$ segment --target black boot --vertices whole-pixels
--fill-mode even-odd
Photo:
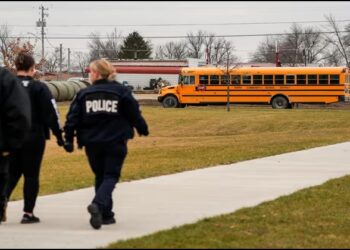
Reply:
[[[7,220],[7,216],[6,214],[8,201],[7,200],[4,202],[5,203],[1,205],[1,210],[0,208],[1,213],[0,218],[1,218],[0,222],[6,222]]]
[[[88,212],[89,212],[91,216],[90,221],[91,226],[95,229],[100,229],[102,224],[102,215],[99,208],[97,204],[93,203],[88,206]]]
[[[24,214],[21,221],[21,224],[28,224],[39,223],[40,221],[40,219],[32,214],[33,215]]]

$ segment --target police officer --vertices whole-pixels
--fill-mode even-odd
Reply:
[[[30,101],[24,89],[14,75],[4,68],[0,67],[0,223],[6,220],[5,210],[7,202],[6,195],[6,189],[8,182],[8,169],[9,165],[8,162],[9,154],[22,145],[23,142],[29,131],[31,124]]]
[[[32,114],[32,125],[31,130],[22,147],[14,152],[10,157],[10,174],[7,194],[8,200],[12,192],[16,186],[22,174],[24,175],[24,185],[23,189],[24,197],[24,213],[21,222],[22,224],[35,223],[41,222],[39,218],[35,216],[33,212],[38,194],[39,190],[39,180],[40,168],[46,144],[46,139],[50,139],[50,128],[57,139],[57,143],[60,147],[64,145],[62,134],[62,130],[60,126],[59,116],[54,98],[48,88],[44,83],[33,79],[35,72],[35,62],[33,57],[29,54],[22,52],[17,56],[15,63],[17,71],[17,76],[27,91],[30,99]]]
[[[90,223],[93,228],[98,229],[103,225],[112,224],[116,222],[112,210],[113,204],[112,197],[112,193],[120,177],[122,166],[127,153],[127,140],[134,137],[134,126],[139,135],[148,136],[148,127],[144,119],[141,115],[138,102],[134,98],[130,90],[118,82],[114,81],[114,67],[107,61],[103,59],[94,61],[90,64],[90,81],[94,84],[86,89],[80,90],[72,102],[70,109],[67,115],[66,123],[64,128],[66,141],[65,148],[68,153],[74,151],[73,140],[76,130],[77,142],[79,147],[85,146],[85,151],[91,168],[95,175],[95,196],[88,208],[88,212],[91,214]]]

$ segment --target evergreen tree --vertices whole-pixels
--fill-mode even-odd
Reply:
[[[129,34],[125,39],[120,49],[119,55],[118,57],[122,59],[150,59],[150,57],[152,53],[152,48],[150,44],[150,42],[144,40],[143,38],[138,32],[134,31],[134,32]]]

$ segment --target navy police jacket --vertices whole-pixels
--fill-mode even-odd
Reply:
[[[140,112],[139,105],[128,88],[115,81],[102,79],[96,81],[93,85],[79,91],[73,100],[66,118],[66,122],[64,128],[66,141],[72,143],[76,134],[78,144],[80,147],[91,144],[100,143],[107,143],[127,140],[133,138],[134,134],[134,126],[140,135],[148,135],[148,127]]]
[[[29,98],[25,90],[21,85],[17,78],[7,69],[0,67],[0,158],[1,156],[1,152],[10,152],[21,147],[25,139],[29,132],[31,124],[31,110]]]
[[[32,119],[31,134],[41,134],[46,139],[50,139],[50,128],[57,139],[62,138],[62,130],[60,124],[59,114],[55,100],[46,84],[37,80],[35,80],[29,76],[18,76],[22,84],[27,91],[30,99],[31,104],[32,116],[31,121]]]

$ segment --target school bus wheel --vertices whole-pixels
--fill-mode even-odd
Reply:
[[[285,109],[289,107],[289,102],[287,98],[281,95],[274,97],[272,101],[272,107],[275,109]]]
[[[171,95],[169,95],[165,97],[162,102],[163,106],[163,107],[168,108],[175,108],[179,106],[179,104],[178,100],[175,96]]]

